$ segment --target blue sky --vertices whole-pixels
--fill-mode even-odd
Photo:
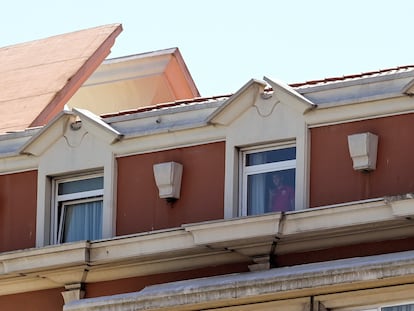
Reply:
[[[0,47],[105,24],[122,23],[124,30],[118,38],[110,56],[117,57],[178,46],[202,95],[207,96],[235,92],[250,79],[266,76],[290,83],[363,72],[404,65],[414,64],[414,43],[412,36],[414,1],[356,0],[337,1],[331,0],[264,0],[260,1],[234,0],[210,0],[206,1],[186,0],[120,0],[116,1],[100,0],[73,0],[69,1],[47,0],[27,1],[15,0],[2,3],[0,15]]]

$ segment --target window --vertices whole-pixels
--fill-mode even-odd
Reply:
[[[271,212],[295,210],[295,181],[296,159],[296,147],[292,146],[283,146],[285,147],[273,148],[242,150],[242,158],[241,195],[242,205],[242,215],[256,215]]]
[[[382,307],[377,308],[373,309],[365,310],[363,311],[414,311],[414,304],[405,304],[403,305],[397,305]]]
[[[401,305],[395,306],[383,307],[382,306],[381,311],[414,311],[414,304],[409,304],[405,305]]]
[[[53,206],[54,208],[52,213],[53,221],[52,240],[56,243],[61,243],[85,240],[94,240],[102,238],[103,208],[103,175],[96,174],[81,178],[77,177],[57,179],[54,180],[54,191],[55,197]]]

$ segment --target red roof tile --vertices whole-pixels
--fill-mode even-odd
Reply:
[[[345,75],[344,76],[332,77],[317,80],[305,81],[307,82],[293,83],[289,84],[292,88],[307,86],[313,86],[319,84],[327,84],[333,82],[337,82],[361,78],[386,74],[394,72],[414,69],[414,65],[407,65],[405,66],[401,66],[392,68],[382,69],[375,71],[365,72],[357,74]]]
[[[231,94],[227,95],[222,95],[206,97],[197,97],[192,99],[178,100],[177,101],[142,107],[135,109],[128,110],[117,112],[101,115],[102,118],[107,118],[125,115],[150,111],[158,110],[173,107],[193,104],[200,103],[204,103],[210,101],[214,101],[222,99],[229,98]]]
[[[414,65],[405,65],[407,66],[402,66],[374,71],[360,73],[358,74],[347,75],[336,77],[332,77],[318,80],[314,80],[305,82],[288,84],[293,88],[296,88],[310,86],[308,87],[314,86],[319,84],[323,85],[331,83],[344,81],[381,75],[387,74],[414,69]],[[117,112],[101,115],[102,118],[107,118],[131,114],[157,110],[184,105],[188,105],[196,103],[202,103],[214,100],[225,99],[230,97],[234,94],[228,94],[226,95],[222,95],[207,97],[199,97],[191,99],[181,100],[149,106],[139,108],[125,111]],[[266,87],[265,91],[269,92],[272,91],[272,87]]]

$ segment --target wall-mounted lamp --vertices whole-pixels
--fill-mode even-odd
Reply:
[[[153,167],[154,175],[156,184],[159,190],[159,194],[160,198],[165,198],[169,202],[173,202],[178,199],[179,199],[180,195],[181,181],[183,168],[182,164],[175,162],[168,162],[164,163],[154,164]]]
[[[353,161],[353,166],[354,170],[366,171],[376,170],[377,151],[378,141],[378,136],[369,132],[364,133],[360,133],[351,135],[348,136],[348,143],[349,151]]]

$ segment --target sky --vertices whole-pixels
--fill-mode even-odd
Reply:
[[[413,16],[414,0],[348,0],[344,1],[326,0],[210,0],[206,1],[196,0],[73,0],[69,1],[47,0],[12,0],[2,2],[0,13],[0,47],[6,46],[106,24],[122,23],[124,31],[118,36],[109,58],[131,55],[174,47],[178,47],[202,96],[222,95],[235,92],[252,78],[260,79],[264,76],[290,83],[301,82],[414,64]]]

